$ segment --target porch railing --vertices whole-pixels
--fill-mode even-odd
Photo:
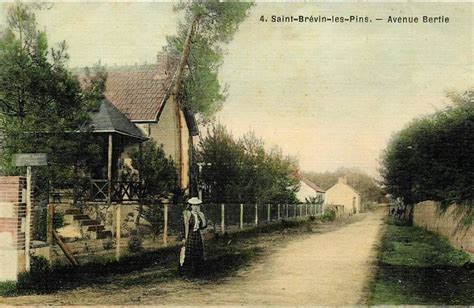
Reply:
[[[111,202],[134,201],[138,201],[139,199],[140,183],[131,181],[112,181],[111,192]],[[84,196],[87,201],[104,202],[108,201],[109,195],[109,182],[106,180],[99,180],[91,179],[90,188],[84,192]]]

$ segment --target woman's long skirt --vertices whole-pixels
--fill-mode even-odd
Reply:
[[[199,230],[193,232],[194,222],[194,217],[191,217],[189,224],[189,230],[188,237],[185,243],[185,257],[184,262],[181,268],[180,267],[180,272],[184,275],[191,277],[201,276],[203,273],[204,251],[203,242],[201,234]]]

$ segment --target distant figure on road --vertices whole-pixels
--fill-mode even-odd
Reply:
[[[207,226],[206,220],[204,214],[200,209],[200,205],[202,202],[199,198],[193,197],[188,200],[188,207],[183,212],[183,220],[181,234],[183,246],[180,253],[179,271],[181,275],[192,277],[201,276],[203,273],[204,251],[203,241],[202,239],[201,230],[206,228]]]

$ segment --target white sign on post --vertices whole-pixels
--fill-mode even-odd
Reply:
[[[24,153],[20,154],[14,154],[13,159],[14,157],[14,165],[17,166],[43,166],[47,165],[47,154],[43,153]]]

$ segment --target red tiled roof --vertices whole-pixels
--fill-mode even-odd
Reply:
[[[317,192],[319,192],[324,193],[325,191],[317,185],[312,182],[311,181],[304,177],[302,177],[301,180],[302,181],[307,185]]]
[[[132,121],[156,121],[159,113],[171,87],[174,71],[173,67],[175,67],[167,57],[162,57],[157,66],[139,68],[139,70],[117,71],[109,71],[106,84],[105,96],[112,104]]]

